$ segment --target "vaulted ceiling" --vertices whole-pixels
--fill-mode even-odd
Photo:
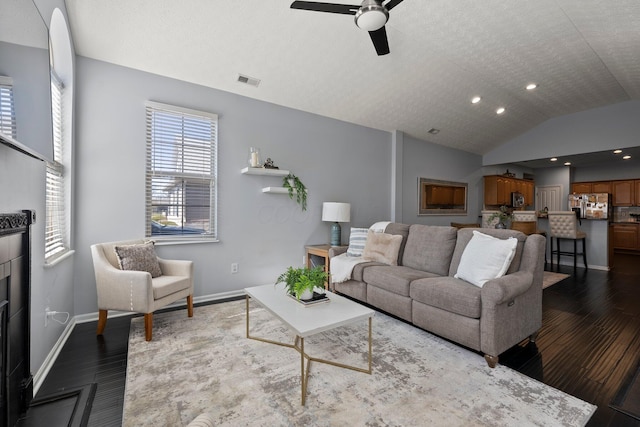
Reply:
[[[405,0],[392,10],[386,27],[390,48],[389,55],[377,56],[368,34],[355,26],[352,16],[290,9],[291,0],[66,0],[76,54],[206,86],[289,107],[386,131],[400,130],[417,138],[482,155],[550,118],[633,99],[640,99],[640,4],[639,0]],[[257,88],[237,81],[239,73],[260,80]],[[539,86],[530,92],[524,87],[532,82]],[[470,103],[473,96],[481,96],[479,104]],[[506,109],[502,115],[495,114],[499,106]],[[441,131],[435,134],[428,133],[432,127]]]

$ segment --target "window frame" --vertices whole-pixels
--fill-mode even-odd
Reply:
[[[170,243],[218,242],[218,202],[217,198],[218,190],[217,172],[218,168],[218,114],[202,111],[146,100],[145,105],[146,135],[145,199],[145,237],[161,243]],[[195,184],[203,182],[209,186],[208,209],[209,232],[201,234],[153,234],[152,227],[154,209],[153,190],[153,177],[172,177],[184,184],[190,183]],[[178,120],[197,120],[210,124],[209,171],[201,170],[196,173],[173,172],[166,169],[154,168],[154,163],[162,164],[162,155],[154,157],[154,112],[173,116]],[[176,145],[181,153],[185,147],[185,142],[188,138],[183,130]],[[188,191],[185,186],[182,194],[186,199]],[[186,156],[180,156],[180,165],[184,162]],[[179,215],[184,220],[185,212]],[[186,201],[181,209],[186,208]],[[166,140],[162,142],[166,144]]]
[[[16,126],[15,107],[13,93],[13,79],[10,77],[0,75],[0,132],[9,137],[15,140],[17,130]],[[8,127],[9,132],[5,131]]]
[[[45,208],[46,213],[45,226],[44,256],[46,264],[51,264],[71,252],[69,231],[68,226],[69,206],[67,202],[68,194],[67,187],[68,171],[64,163],[65,140],[63,127],[64,113],[63,115],[64,84],[52,69],[51,77],[52,126],[53,130],[53,161],[46,161]]]

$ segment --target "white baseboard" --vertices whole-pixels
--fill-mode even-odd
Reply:
[[[61,335],[45,359],[45,360],[34,376],[33,383],[33,396],[35,397],[37,393],[57,358],[64,345],[70,336],[76,324],[75,318],[71,318]]]
[[[38,391],[52,367],[64,345],[70,336],[76,324],[89,322],[98,320],[98,312],[77,315],[71,318],[63,332],[55,344],[34,376],[33,396],[35,397]],[[237,297],[246,295],[243,290],[238,290],[203,296],[194,297],[194,303],[210,302],[224,299]],[[108,317],[111,318],[126,316],[131,316],[136,313],[117,311],[109,311]],[[186,302],[177,302],[167,306],[166,308],[186,306]]]

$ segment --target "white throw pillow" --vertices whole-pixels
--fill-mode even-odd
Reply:
[[[353,257],[357,257],[362,256],[363,251],[366,243],[367,238],[368,228],[359,228],[351,227],[351,230],[349,242],[349,246],[347,252],[347,256]]]
[[[512,261],[516,251],[517,243],[517,239],[513,237],[506,239],[501,239],[490,236],[474,230],[472,239],[468,243],[463,252],[458,269],[454,277],[464,280],[477,286],[481,287],[489,280],[501,277],[506,273]]]

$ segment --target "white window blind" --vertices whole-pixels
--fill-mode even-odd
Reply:
[[[15,114],[13,96],[13,82],[10,77],[0,76],[0,132],[15,139],[16,137],[16,129]]]
[[[45,236],[45,260],[49,262],[69,251],[68,234],[66,228],[65,176],[65,168],[63,162],[62,106],[62,97],[63,85],[53,72],[51,82],[53,129],[54,157],[53,162],[47,163],[46,172],[46,213]]]
[[[146,237],[198,237],[217,238],[216,209],[217,162],[217,115],[151,102],[146,104],[147,152],[146,187]]]

